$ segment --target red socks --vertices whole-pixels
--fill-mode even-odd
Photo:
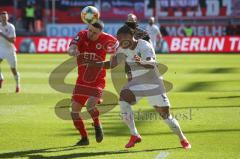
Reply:
[[[94,126],[99,126],[100,125],[99,114],[100,114],[97,108],[93,108],[95,109],[88,110],[88,111],[92,118],[94,123]]]
[[[77,113],[71,112],[72,119],[75,127],[79,132],[80,133],[82,137],[88,137],[88,134],[84,124],[83,120],[79,115],[79,113]],[[94,126],[98,126],[100,125],[99,114],[100,114],[97,108],[93,108],[95,109],[88,110],[88,111],[92,118],[94,123]]]
[[[88,134],[86,129],[84,125],[84,123],[80,116],[79,117],[79,113],[74,113],[72,112],[71,114],[75,128],[78,130],[82,137],[88,137]]]

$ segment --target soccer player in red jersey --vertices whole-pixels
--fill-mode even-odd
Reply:
[[[72,100],[72,110],[71,114],[74,125],[81,135],[81,139],[76,145],[82,146],[85,145],[89,145],[88,134],[84,124],[83,120],[79,113],[85,105],[87,109],[93,120],[93,125],[95,129],[95,136],[98,143],[103,140],[103,132],[101,124],[99,118],[99,111],[96,106],[101,99],[102,92],[105,86],[105,82],[106,70],[101,68],[97,68],[89,67],[86,63],[90,61],[95,62],[100,62],[105,60],[107,53],[114,53],[118,45],[117,39],[111,35],[103,32],[104,25],[100,20],[95,23],[88,25],[88,29],[80,31],[75,38],[71,41],[68,52],[72,56],[76,56],[78,67],[78,76],[75,87],[73,91]]]

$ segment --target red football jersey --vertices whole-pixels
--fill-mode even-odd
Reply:
[[[85,59],[86,60],[99,61],[105,61],[106,55],[108,53],[113,53],[115,52],[118,45],[118,42],[116,38],[109,34],[102,32],[98,39],[96,41],[92,41],[88,39],[87,34],[88,30],[84,30],[79,32],[77,36],[73,39],[70,45],[72,44],[76,44],[81,55],[77,56],[78,72],[78,76],[77,83],[82,84],[84,84],[92,86],[97,86],[101,81],[105,83],[106,70],[101,68],[88,67],[88,66],[84,64]]]

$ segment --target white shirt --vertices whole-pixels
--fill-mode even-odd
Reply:
[[[7,23],[4,27],[2,23],[0,23],[0,32],[1,32],[5,35],[10,38],[15,38],[16,36],[15,29],[14,25],[8,22]],[[5,49],[13,51],[17,50],[16,49],[13,43],[12,43],[8,41],[4,38],[1,35],[0,38],[0,49]]]
[[[136,64],[134,57],[136,55],[140,56],[143,61],[145,61],[148,59],[146,58],[151,58],[151,62],[155,63],[156,61],[156,57],[154,49],[150,43],[144,40],[140,39],[139,38],[136,48],[134,50],[128,49],[124,49],[120,47],[118,48],[117,53],[122,53],[124,54],[126,58],[126,62],[127,62],[131,69],[132,76],[134,77],[139,76],[149,71],[146,69],[136,69],[140,67],[138,66],[140,65]]]
[[[156,49],[157,37],[160,33],[160,31],[157,25],[153,24],[154,25],[148,25],[146,29],[146,31],[147,31],[149,35],[154,48]]]

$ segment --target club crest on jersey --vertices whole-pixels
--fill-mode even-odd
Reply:
[[[98,43],[96,45],[96,49],[100,50],[101,48],[102,50],[102,44]]]
[[[78,36],[77,35],[74,39],[75,41],[79,41],[80,37]]]

